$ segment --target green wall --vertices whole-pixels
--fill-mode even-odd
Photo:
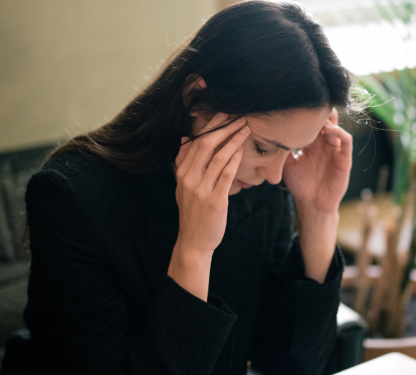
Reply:
[[[0,0],[0,152],[46,144],[67,138],[83,131],[97,127],[117,114],[157,70],[157,69],[181,41],[199,28],[205,20],[215,13],[218,5],[215,0],[70,0]]]

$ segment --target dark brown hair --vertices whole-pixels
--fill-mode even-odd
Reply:
[[[67,150],[80,150],[96,154],[120,169],[132,172],[152,171],[164,164],[173,161],[178,152],[182,135],[192,137],[192,118],[189,111],[196,106],[214,112],[222,112],[239,115],[297,108],[316,108],[329,104],[341,111],[351,106],[350,88],[352,76],[342,65],[330,46],[321,26],[312,19],[300,5],[289,2],[275,2],[252,0],[233,5],[216,14],[204,24],[191,41],[175,54],[167,63],[158,77],[113,120],[97,129],[75,137],[53,151],[49,158],[54,157]],[[183,95],[187,80],[192,75],[203,77],[208,87],[201,89],[190,89],[184,101]]]

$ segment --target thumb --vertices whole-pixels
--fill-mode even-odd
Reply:
[[[178,169],[184,160],[192,144],[189,137],[181,137],[181,146],[179,150],[179,152],[175,160],[176,168]]]
[[[290,152],[287,157],[284,164],[283,169],[290,168],[290,166],[296,162],[296,159],[293,153],[294,152]]]
[[[292,172],[291,170],[297,161],[292,152],[288,154],[288,155],[283,166],[282,176],[283,180],[286,180],[287,178]]]

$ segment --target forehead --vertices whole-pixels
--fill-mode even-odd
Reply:
[[[324,107],[311,109],[302,108],[300,109],[293,109],[282,111],[273,111],[265,113],[253,114],[246,115],[247,120],[247,124],[251,129],[254,139],[256,136],[283,143],[291,148],[295,148],[302,147],[312,142],[316,137],[321,129],[325,124],[331,112],[331,107],[328,105]]]

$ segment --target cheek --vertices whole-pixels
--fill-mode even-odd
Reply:
[[[247,140],[243,145],[243,154],[242,159],[240,163],[239,170],[243,170],[247,171],[251,169],[255,169],[255,168],[258,163],[258,156],[253,149],[248,143]]]
[[[237,170],[236,177],[244,175],[247,170],[250,169],[250,156],[247,154],[251,151],[249,150],[247,150],[246,147],[243,146],[243,155],[240,163]]]
[[[258,178],[257,176],[256,169],[259,163],[259,159],[251,146],[243,143],[243,154],[242,159],[240,163],[235,177],[233,183],[239,186],[235,179],[239,179],[246,182],[256,182]]]
[[[240,188],[236,181],[233,181],[233,182],[230,188],[228,195],[234,195],[240,192],[241,190],[241,186]]]

